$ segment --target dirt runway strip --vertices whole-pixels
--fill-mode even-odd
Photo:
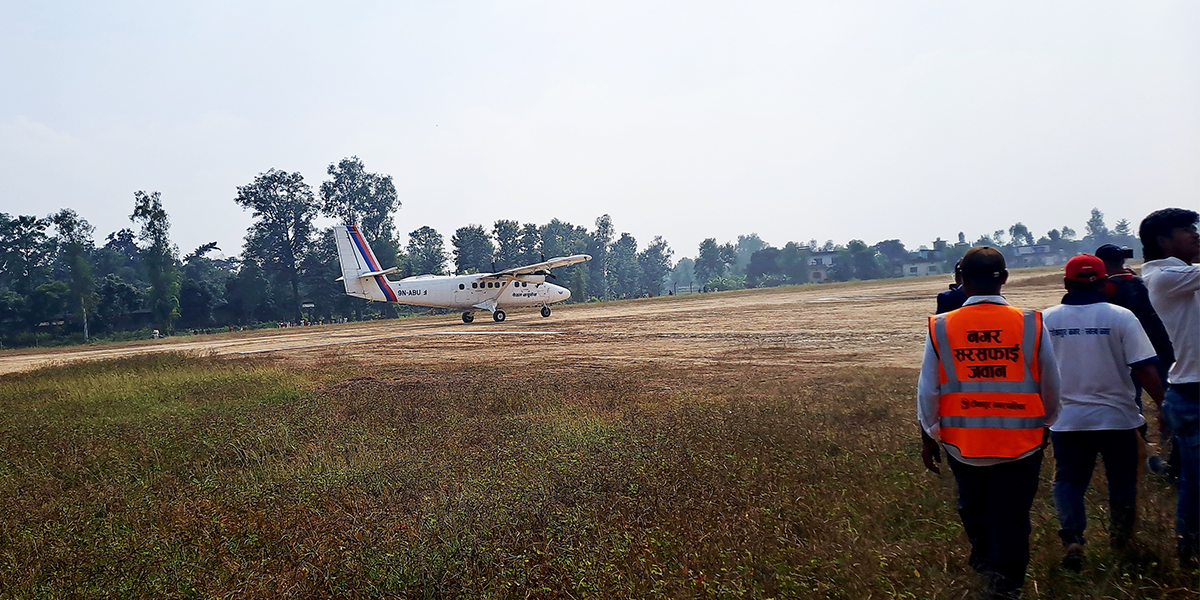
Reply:
[[[0,352],[0,374],[81,360],[93,360],[164,351],[234,354],[266,353],[300,363],[334,356],[372,363],[421,365],[450,361],[502,364],[528,364],[565,361],[591,365],[668,361],[696,365],[747,361],[811,367],[860,364],[914,368],[919,364],[927,316],[935,309],[934,295],[947,288],[945,276],[787,287],[555,307],[552,317],[543,319],[534,309],[514,311],[504,323],[494,323],[482,313],[474,324],[464,325],[455,314],[394,320],[173,338],[151,341],[46,350],[15,350]],[[1005,296],[1018,306],[1042,309],[1057,303],[1063,293],[1059,268],[1014,271]]]

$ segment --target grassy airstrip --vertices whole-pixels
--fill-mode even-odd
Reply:
[[[517,597],[964,598],[976,584],[966,565],[967,545],[954,509],[953,478],[924,472],[913,414],[915,370],[840,368],[811,372],[739,365],[720,370],[639,365],[610,369],[551,363],[523,367],[449,366],[435,371],[387,367],[365,373],[361,364],[335,358],[302,370],[278,359],[157,354],[103,362],[79,363],[0,377],[0,598]],[[1141,553],[1120,559],[1108,551],[1101,491],[1091,492],[1089,557],[1081,575],[1062,572],[1049,484],[1052,461],[1047,459],[1034,515],[1033,555],[1027,598],[1195,598],[1197,575],[1180,572],[1173,562],[1174,492],[1159,480],[1146,480],[1141,501]]]

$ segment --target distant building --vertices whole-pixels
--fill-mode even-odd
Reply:
[[[1053,251],[1049,245],[1037,244],[1038,245],[1013,246],[1013,256],[1009,266],[1015,268],[1064,265],[1067,259],[1064,254]]]
[[[831,269],[838,254],[837,252],[812,252],[809,257],[807,263],[809,274],[809,281],[819,283],[827,281],[829,276],[829,269]]]
[[[905,277],[915,277],[942,274],[943,271],[941,262],[925,261],[908,262],[902,265],[902,275]]]

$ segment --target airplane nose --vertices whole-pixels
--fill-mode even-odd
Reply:
[[[571,293],[569,289],[567,289],[563,288],[559,293],[565,296],[564,300],[569,298],[571,297]]]

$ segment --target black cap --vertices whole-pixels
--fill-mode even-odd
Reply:
[[[988,277],[999,278],[1006,268],[1006,262],[1001,252],[989,246],[980,246],[969,249],[960,261],[961,271],[964,277]]]
[[[1127,258],[1131,258],[1133,254],[1132,250],[1128,247],[1111,244],[1105,244],[1096,249],[1094,255],[1106,262],[1113,263],[1122,262]]]

